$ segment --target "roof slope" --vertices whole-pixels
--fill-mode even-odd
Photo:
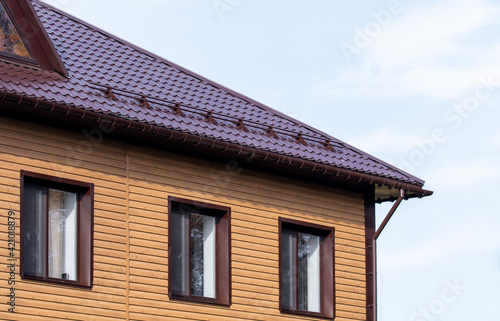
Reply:
[[[33,6],[69,73],[69,79],[54,73],[9,62],[0,61],[0,88],[8,92],[122,118],[265,151],[357,172],[391,179],[419,186],[424,185],[423,181],[322,132],[314,129],[294,119],[178,66],[168,61],[102,31],[48,5],[37,1],[32,1]]]

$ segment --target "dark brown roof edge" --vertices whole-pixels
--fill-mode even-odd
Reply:
[[[25,104],[33,107],[75,116],[90,119],[97,121],[107,121],[113,125],[132,130],[136,130],[150,134],[165,136],[168,140],[173,139],[178,139],[186,143],[191,143],[195,146],[202,144],[206,146],[214,147],[225,152],[232,152],[238,155],[245,154],[252,158],[263,162],[267,161],[282,165],[293,166],[293,169],[298,169],[324,175],[328,174],[334,178],[342,179],[361,186],[377,185],[381,187],[387,187],[391,189],[403,190],[408,193],[407,198],[419,197],[419,198],[432,195],[432,191],[424,190],[421,185],[413,184],[397,180],[359,172],[283,155],[277,153],[266,151],[209,138],[173,130],[151,124],[145,124],[140,122],[111,115],[103,114],[82,109],[71,106],[50,102],[13,93],[3,90],[0,93],[0,101],[5,100],[20,104]]]

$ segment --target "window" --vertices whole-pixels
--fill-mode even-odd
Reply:
[[[22,39],[8,15],[2,3],[0,1],[0,52],[9,55],[17,56],[32,59],[32,58],[27,49]]]
[[[92,245],[93,223],[93,184],[90,184],[22,171],[21,176],[21,243],[21,276],[25,278],[88,287],[92,287]]]
[[[280,308],[281,312],[334,318],[334,232],[332,228],[280,218]]]
[[[206,302],[224,305],[230,305],[231,274],[230,269],[230,208],[176,198],[169,196],[169,294],[171,298],[183,299]]]

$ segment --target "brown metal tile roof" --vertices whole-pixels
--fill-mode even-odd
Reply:
[[[422,187],[424,181],[400,170],[345,143],[283,114],[180,67],[168,61],[106,33],[48,5],[33,0],[33,6],[69,73],[70,79],[54,73],[10,62],[0,62],[0,89],[15,94],[135,121],[265,151],[357,172],[395,180]]]

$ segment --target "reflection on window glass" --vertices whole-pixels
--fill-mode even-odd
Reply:
[[[46,215],[44,215],[46,208],[46,189],[36,185],[24,183],[24,198],[23,225],[24,229],[23,234],[23,258],[24,274],[34,276],[46,276]]]
[[[295,250],[295,240],[293,231],[283,229],[281,236],[281,257],[282,271],[281,275],[282,279],[281,281],[282,293],[282,307],[288,310],[296,310],[296,304],[296,258],[297,254]]]
[[[189,213],[179,211],[171,216],[171,227],[170,231],[172,238],[171,266],[169,267],[172,271],[171,284],[172,292],[179,295],[189,295],[189,280],[187,276],[188,270],[189,255],[188,252],[188,238],[187,238],[189,226]]]
[[[171,285],[173,293],[186,296],[194,296],[212,298],[216,298],[216,278],[215,217],[199,214],[178,211],[172,213],[172,250],[171,267],[173,276]]]
[[[197,214],[191,214],[191,295],[198,296],[215,298],[215,219],[214,217]]]
[[[291,310],[297,310],[313,312],[320,312],[320,240],[319,236],[298,232],[293,230],[283,229],[281,235],[282,289],[282,305],[284,309]]]
[[[21,38],[3,7],[0,3],[0,51],[6,52],[12,54],[28,58],[31,58],[26,47]]]

